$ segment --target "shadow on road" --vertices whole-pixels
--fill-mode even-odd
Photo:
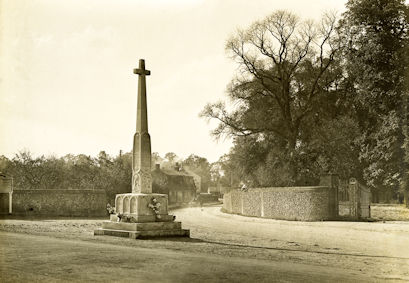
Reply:
[[[212,243],[201,239],[196,238],[180,237],[159,237],[157,238],[140,238],[146,241],[156,242],[157,241],[162,241],[177,242],[196,243]]]
[[[260,246],[239,244],[222,242],[204,240],[196,238],[178,237],[162,237],[158,238],[146,238],[142,240],[153,242],[160,241],[178,242],[195,243],[201,243],[217,245],[228,247],[244,248],[257,249],[274,250],[294,252],[312,253],[334,255],[340,255],[360,257],[379,258],[404,259],[407,260],[409,257],[398,257],[379,255],[373,255],[363,254],[349,253],[337,252],[336,250],[332,251],[323,251],[311,250],[297,249],[274,247]]]

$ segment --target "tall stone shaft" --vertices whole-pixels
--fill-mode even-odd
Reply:
[[[145,63],[143,59],[139,59],[139,69],[134,69],[134,73],[139,75],[138,82],[138,90],[137,113],[137,122],[136,131],[140,133],[147,132],[148,132],[147,108],[146,95],[146,76],[151,74],[149,70],[145,70]]]
[[[148,132],[147,107],[146,94],[146,76],[150,75],[150,71],[145,69],[145,63],[143,59],[139,59],[139,68],[133,70],[134,73],[139,75],[138,82],[137,116],[136,129],[133,145],[132,168],[132,193],[143,193],[148,194],[152,193],[151,163],[151,145],[150,136]]]

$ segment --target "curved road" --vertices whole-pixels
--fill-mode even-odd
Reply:
[[[409,222],[356,222],[334,221],[309,222],[266,219],[229,214],[221,212],[221,206],[212,206],[203,208],[195,207],[176,210],[177,220],[182,221],[184,227],[192,229],[192,238],[196,235],[202,239],[221,242],[242,244],[246,245],[273,248],[281,248],[343,254],[366,255],[376,257],[387,257],[409,259]]]

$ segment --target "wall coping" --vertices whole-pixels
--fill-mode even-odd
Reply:
[[[94,190],[92,189],[15,189],[14,192],[44,192],[48,191],[57,192],[92,192],[101,193],[105,193],[105,190],[101,189]]]
[[[237,191],[246,192],[284,192],[293,191],[298,193],[301,192],[307,192],[319,190],[327,190],[331,189],[330,187],[326,186],[300,186],[298,187],[274,187],[254,188],[249,188],[249,189],[245,191],[237,190],[232,190],[231,192]]]

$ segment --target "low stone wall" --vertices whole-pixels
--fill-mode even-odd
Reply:
[[[258,188],[250,189],[247,191],[241,191],[237,190],[224,194],[223,205],[224,212],[249,216],[288,220],[314,221],[334,219],[336,216],[336,203],[334,195],[336,190],[323,186],[315,187],[288,187]]]
[[[74,216],[83,216],[87,217],[92,216],[107,216],[106,205],[106,193],[102,190],[14,190],[12,198],[13,202],[12,206],[13,214],[17,215],[36,216],[34,215],[51,216],[65,216],[69,217]],[[0,213],[4,214],[8,213],[8,194],[0,194]]]

